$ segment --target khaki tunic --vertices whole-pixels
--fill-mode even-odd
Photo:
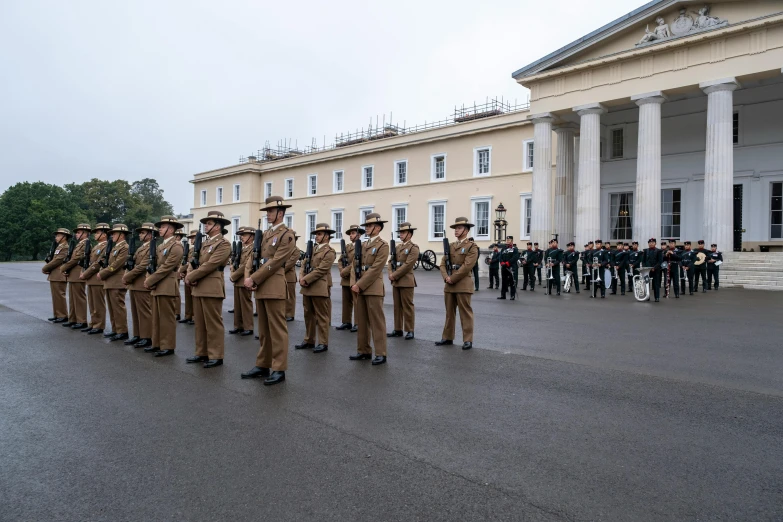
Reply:
[[[58,244],[51,261],[42,267],[42,272],[48,276],[47,279],[50,283],[50,287],[52,299],[53,313],[55,318],[64,318],[68,317],[68,308],[66,299],[67,277],[59,268],[64,264],[68,249],[68,244],[65,240]]]
[[[388,267],[389,274],[394,274],[395,279],[391,282],[393,295],[394,311],[394,330],[414,332],[415,328],[414,288],[417,287],[414,274],[414,267],[419,255],[419,246],[409,241],[404,243],[396,245],[398,266],[394,268],[390,257]]]
[[[60,269],[63,273],[67,274],[69,286],[69,322],[83,324],[87,324],[87,298],[85,281],[79,278],[82,272],[82,264],[85,257],[88,253],[86,250],[86,238],[77,243],[75,247],[70,260],[62,265]]]
[[[133,327],[133,335],[145,339],[152,339],[152,297],[149,289],[144,288],[145,276],[149,262],[150,241],[147,241],[137,248],[134,257],[134,268],[126,271],[122,281],[130,291],[131,314]]]
[[[157,255],[157,268],[155,272],[146,276],[145,282],[151,290],[152,304],[152,346],[163,350],[176,348],[176,295],[178,284],[178,271],[184,252],[182,244],[172,237],[164,241],[157,241],[156,249]]]
[[[383,268],[389,257],[389,245],[379,235],[362,244],[362,260],[363,270],[360,278],[356,283],[360,290],[356,303],[356,321],[358,326],[357,347],[358,353],[372,354],[371,338],[374,346],[376,356],[386,356],[386,329],[385,316],[383,308],[383,298],[385,294],[385,289],[383,279]],[[355,268],[356,261],[355,257],[351,264]]]
[[[222,360],[224,356],[224,347],[225,333],[222,314],[222,305],[225,298],[225,287],[224,270],[231,253],[231,244],[220,233],[203,241],[199,254],[199,267],[195,269],[189,264],[186,280],[192,287],[192,294],[194,310],[194,320],[196,328],[195,337],[195,356],[207,356],[211,360]]]
[[[95,329],[105,329],[106,307],[105,293],[103,287],[103,282],[97,277],[102,259],[104,258],[107,241],[103,241],[93,246],[90,255],[90,263],[87,269],[82,274],[87,285],[90,315],[90,326]]]
[[[253,243],[242,247],[237,270],[233,270],[233,265],[231,265],[230,281],[234,283],[234,328],[244,330],[254,330],[252,292],[244,287],[244,267],[247,262],[247,258],[252,255]]]
[[[113,332],[117,334],[123,334],[128,332],[127,323],[127,312],[125,302],[126,288],[122,281],[125,266],[128,255],[128,246],[127,242],[123,240],[114,245],[109,257],[108,266],[99,272],[106,295],[106,301],[108,308]]]
[[[306,332],[305,342],[313,344],[318,343],[328,345],[329,341],[329,329],[331,322],[331,269],[337,254],[328,243],[318,245],[313,254],[311,263],[312,271],[308,274],[302,274],[302,278],[307,286],[302,286],[300,292],[303,296],[303,303]]]
[[[459,242],[451,242],[450,247],[452,265],[458,265],[459,269],[454,269],[451,276],[452,284],[445,283],[444,290],[444,296],[446,311],[446,320],[441,339],[453,340],[455,333],[456,312],[459,311],[463,335],[463,342],[473,342],[473,315],[471,303],[471,298],[474,291],[474,284],[471,277],[473,267],[479,258],[479,247],[466,239]],[[440,269],[444,282],[448,275],[445,266],[446,257],[444,254],[440,264]]]
[[[285,263],[285,273],[288,295],[286,305],[286,317],[289,318],[294,317],[296,304],[296,285],[297,281],[296,264],[300,256],[300,251],[298,248],[294,248],[289,258]]]

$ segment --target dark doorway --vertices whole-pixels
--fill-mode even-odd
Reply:
[[[733,188],[733,251],[741,251],[742,247],[742,234],[743,230],[742,223],[742,207],[743,185],[737,183]]]

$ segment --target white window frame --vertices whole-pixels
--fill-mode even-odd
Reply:
[[[361,190],[372,190],[374,187],[375,174],[374,169],[374,164],[370,165],[363,165],[361,168]],[[368,168],[372,169],[372,185],[367,186],[366,181],[365,169]]]
[[[240,202],[241,188],[240,184],[234,184],[233,187],[233,202]]]
[[[430,163],[431,167],[431,182],[442,182],[446,181],[447,177],[447,153],[439,153],[437,154],[432,154]],[[441,179],[436,178],[436,160],[439,158],[443,158],[443,163],[444,169],[443,176],[445,176]]]
[[[527,204],[531,210],[531,231],[532,229],[532,192],[526,192],[524,193],[520,193],[520,233],[519,235],[520,239],[530,240],[531,236],[529,232],[527,232]]]
[[[229,231],[232,233],[230,235],[232,239],[236,238],[238,231],[240,227],[240,216],[232,216],[231,221],[233,230]]]
[[[609,160],[621,160],[627,158],[627,136],[626,127],[623,123],[622,125],[616,125],[608,127],[607,130],[608,135],[607,138],[608,145],[605,157]],[[618,130],[622,132],[623,142],[623,154],[620,156],[614,156],[614,150],[613,133]]]
[[[339,243],[341,238],[342,238],[345,227],[345,215],[344,208],[332,208],[331,211],[331,226],[335,233],[330,242],[333,243]],[[337,230],[336,225],[336,221],[335,219],[337,214],[341,214],[341,226],[342,230]]]
[[[290,229],[294,229],[294,213],[286,213],[284,216],[283,223],[285,223],[286,227]],[[289,222],[290,220],[290,224],[289,226]]]
[[[306,211],[305,214],[305,232],[303,236],[306,241],[310,241],[311,237],[310,233],[314,230],[318,223],[317,211]],[[311,215],[313,218],[313,229],[310,228],[310,219]]]
[[[318,180],[318,174],[309,174],[307,180],[307,196],[317,196]],[[313,190],[313,181],[315,181],[315,190]]]
[[[617,189],[607,193],[606,206],[607,226],[607,232],[606,236],[612,242],[620,241],[625,242],[631,240],[628,238],[614,238],[614,230],[612,227],[612,207],[611,200],[613,195],[618,195],[618,196],[630,194],[631,198],[631,205],[632,211],[630,217],[631,220],[630,235],[632,239],[634,230],[633,225],[636,213],[636,196],[635,191],[631,188],[624,190],[618,187]],[[660,191],[657,197],[661,197]]]
[[[523,140],[523,172],[533,172],[534,154],[532,160],[528,152],[529,146],[533,146],[534,151],[534,139]]]
[[[284,182],[285,191],[284,198],[285,199],[289,199],[293,198],[295,193],[294,191],[295,187],[294,182],[294,178],[286,178]],[[290,195],[289,192],[289,183],[290,185]]]
[[[661,223],[660,238],[675,239],[680,240],[683,234],[684,226],[683,219],[686,215],[683,211],[683,201],[685,194],[685,190],[683,186],[677,185],[670,186],[661,186]],[[680,218],[679,231],[679,235],[675,236],[671,235],[663,235],[663,229],[664,225],[663,220],[664,213],[663,208],[663,192],[667,190],[680,190],[680,209],[679,214]],[[671,215],[675,215],[673,211]],[[634,206],[634,212],[636,209]],[[675,225],[669,225],[673,227]]]
[[[224,187],[220,186],[216,188],[216,197],[215,201],[217,206],[218,205],[223,204],[223,188]]]
[[[203,189],[200,193],[200,207],[205,207],[207,203],[207,190]]]
[[[265,199],[271,197],[273,193],[273,186],[272,182],[265,182],[264,187],[264,197]]]
[[[475,231],[473,234],[474,240],[478,241],[483,240],[490,240],[493,232],[494,221],[492,218],[492,196],[475,196],[471,198],[472,223],[476,226],[471,230]],[[488,213],[487,217],[488,221],[487,226],[487,234],[482,235],[478,235],[477,209],[477,203],[488,203]]]
[[[483,146],[479,147],[475,147],[473,150],[473,177],[484,177],[491,176],[492,168],[491,166],[492,162],[492,146]],[[479,173],[479,153],[486,150],[489,153],[488,172],[484,173]]]
[[[333,171],[333,193],[343,193],[345,184],[345,173],[343,169]],[[338,189],[337,182],[338,174],[341,174],[341,179],[342,187]]]
[[[374,206],[364,206],[359,208],[359,220],[358,224],[361,228],[361,226],[365,221],[365,215],[374,212]],[[367,237],[365,233],[365,235],[361,237]]]
[[[740,147],[744,144],[743,121],[743,108],[742,104],[737,106],[734,106],[732,116],[732,142],[733,140],[733,120],[734,114],[738,114],[738,139],[737,143],[733,143],[733,147]]]
[[[447,202],[449,200],[443,199],[441,200],[432,200],[428,201],[428,240],[436,242],[438,241],[442,241],[444,237],[448,237]],[[439,205],[443,206],[443,229],[444,236],[442,237],[435,237],[434,232],[433,208]]]
[[[772,234],[772,212],[773,184],[779,183],[783,183],[783,177],[775,176],[770,178],[763,196],[766,200],[766,234],[761,237],[766,237],[768,241],[779,241],[783,238],[773,237]]]
[[[399,240],[399,234],[397,234],[398,224],[396,220],[396,214],[398,209],[403,209],[405,213],[405,218],[402,222],[408,222],[408,203],[397,203],[392,205],[392,214],[391,224],[393,228],[394,237]]]
[[[408,184],[409,175],[408,162],[407,158],[402,160],[398,160],[394,162],[394,175],[393,186],[404,186]],[[399,182],[398,169],[398,165],[403,164],[405,165],[405,182]]]

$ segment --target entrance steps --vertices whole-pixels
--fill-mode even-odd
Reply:
[[[732,252],[723,254],[724,262],[720,269],[720,287],[729,287],[760,290],[772,290],[783,291],[783,253],[779,252],[762,253],[758,252]]]

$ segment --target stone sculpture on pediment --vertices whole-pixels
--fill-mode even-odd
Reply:
[[[656,22],[658,25],[651,33],[649,30],[649,25],[646,27],[644,36],[637,45],[640,45],[651,42],[666,39],[672,37],[668,26],[665,22],[664,18],[660,16],[656,18]]]
[[[695,19],[689,15],[684,7],[679,10],[679,16],[671,23],[671,29],[662,16],[656,18],[657,27],[651,32],[648,25],[645,30],[645,34],[635,46],[639,46],[670,39],[675,37],[684,36],[706,30],[722,27],[728,24],[727,20],[716,17],[710,15],[710,9],[709,5],[705,5],[697,12],[690,12],[696,16]]]
[[[683,7],[679,12],[679,16],[672,22],[671,27],[671,32],[676,36],[680,36],[686,34],[691,31],[694,25],[694,20],[691,16],[687,14],[687,10]]]
[[[696,20],[695,27],[698,30],[711,28],[727,24],[728,20],[723,20],[717,17],[710,16],[710,7],[706,5],[693,14],[698,15]]]

